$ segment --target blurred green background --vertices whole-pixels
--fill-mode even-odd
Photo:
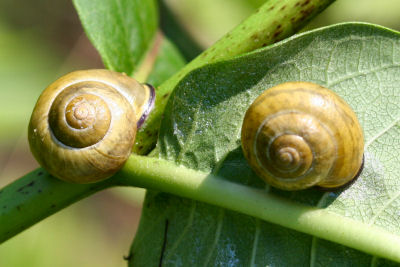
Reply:
[[[31,111],[40,92],[50,83],[62,75],[72,70],[103,67],[101,61],[97,53],[85,36],[70,0],[53,0],[23,1],[0,0],[0,187],[4,186],[38,166],[29,151],[26,134]],[[132,188],[117,188],[104,191],[79,202],[52,216],[15,237],[0,246],[0,267],[39,266],[126,266],[122,256],[127,254],[139,222],[144,190]],[[264,0],[165,0],[166,5],[201,47],[206,48],[253,12]],[[379,1],[365,0],[339,0],[307,26],[308,29],[345,21],[360,21],[376,23],[388,27],[399,30],[400,24],[398,13],[400,0],[383,0]]]

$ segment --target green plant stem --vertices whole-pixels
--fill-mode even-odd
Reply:
[[[271,44],[288,37],[294,34],[300,29],[310,20],[336,0],[269,0],[252,15],[213,45],[197,57],[164,83],[157,90],[157,94],[155,106],[156,107],[150,115],[145,124],[139,131],[136,137],[138,146],[141,146],[141,151],[145,153],[153,148],[157,138],[157,131],[167,102],[171,93],[175,87],[187,73],[203,65],[229,59]],[[134,151],[138,150],[134,147]]]
[[[124,167],[115,178],[122,184],[129,186],[139,186],[165,192],[219,206],[245,214],[298,231],[363,251],[370,254],[400,262],[400,237],[384,230],[331,212],[327,210],[299,204],[277,196],[262,190],[233,183],[210,174],[188,169],[182,166],[177,166],[173,163],[165,160],[134,155],[130,158]]]
[[[0,243],[13,236],[37,222],[76,201],[105,188],[118,185],[149,188],[208,203],[232,210],[292,229],[363,251],[370,254],[400,262],[400,237],[379,228],[335,214],[327,210],[299,204],[277,196],[262,190],[230,182],[219,177],[206,173],[189,169],[166,160],[136,155],[132,155],[122,169],[113,177],[100,183],[81,185],[67,183],[57,180],[40,168],[28,174],[0,191]],[[341,227],[337,227],[338,223]]]
[[[54,178],[41,168],[38,168],[0,190],[0,244],[6,240],[31,226],[37,222],[45,218],[71,204],[83,198],[107,187],[112,185],[113,180],[109,179],[99,183],[82,185],[67,183]]]

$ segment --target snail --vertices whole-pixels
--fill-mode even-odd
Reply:
[[[362,129],[354,112],[347,103],[332,91],[316,84],[308,82],[287,82],[271,88],[263,92],[250,106],[245,115],[242,127],[241,138],[243,152],[245,157],[257,175],[272,186],[285,190],[300,190],[316,185],[325,189],[332,189],[349,183],[359,172],[363,162],[363,156],[364,142]]]
[[[137,130],[143,123],[154,104],[155,95],[154,88],[149,85],[142,84],[124,74],[106,70],[94,70],[76,71],[63,76],[46,88],[40,96],[33,110],[28,129],[28,136],[31,152],[39,163],[43,167],[51,174],[61,180],[78,183],[89,183],[99,181],[111,176],[120,169],[130,155]]]

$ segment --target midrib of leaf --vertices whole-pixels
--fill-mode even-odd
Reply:
[[[334,53],[335,52],[338,45],[338,44],[337,42],[330,52],[329,62],[328,60],[325,70],[325,80],[328,85],[329,88],[329,68],[330,68]]]

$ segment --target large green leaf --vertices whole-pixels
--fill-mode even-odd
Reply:
[[[157,28],[158,19],[157,6],[154,0],[93,0],[89,1],[83,0],[73,0],[74,4],[78,12],[81,21],[89,38],[100,54],[106,67],[113,70],[126,73],[131,75],[151,45]]]
[[[189,168],[214,174],[225,179],[257,188],[266,188],[265,194],[279,195],[301,203],[324,208],[334,213],[368,224],[379,226],[396,235],[400,235],[399,213],[400,209],[399,151],[400,91],[400,34],[378,26],[363,24],[342,24],[299,35],[262,50],[231,60],[204,67],[191,72],[176,88],[167,106],[158,142],[159,157],[172,161]],[[351,187],[333,192],[324,192],[313,189],[297,192],[284,192],[267,186],[257,178],[244,159],[240,144],[240,133],[243,116],[250,103],[264,90],[280,83],[299,80],[315,82],[332,89],[345,99],[357,113],[365,133],[365,165],[361,175]],[[146,197],[140,227],[133,245],[130,265],[135,266],[338,266],[362,266],[369,265],[384,266],[397,264],[343,246],[225,209],[159,192],[149,192]]]

